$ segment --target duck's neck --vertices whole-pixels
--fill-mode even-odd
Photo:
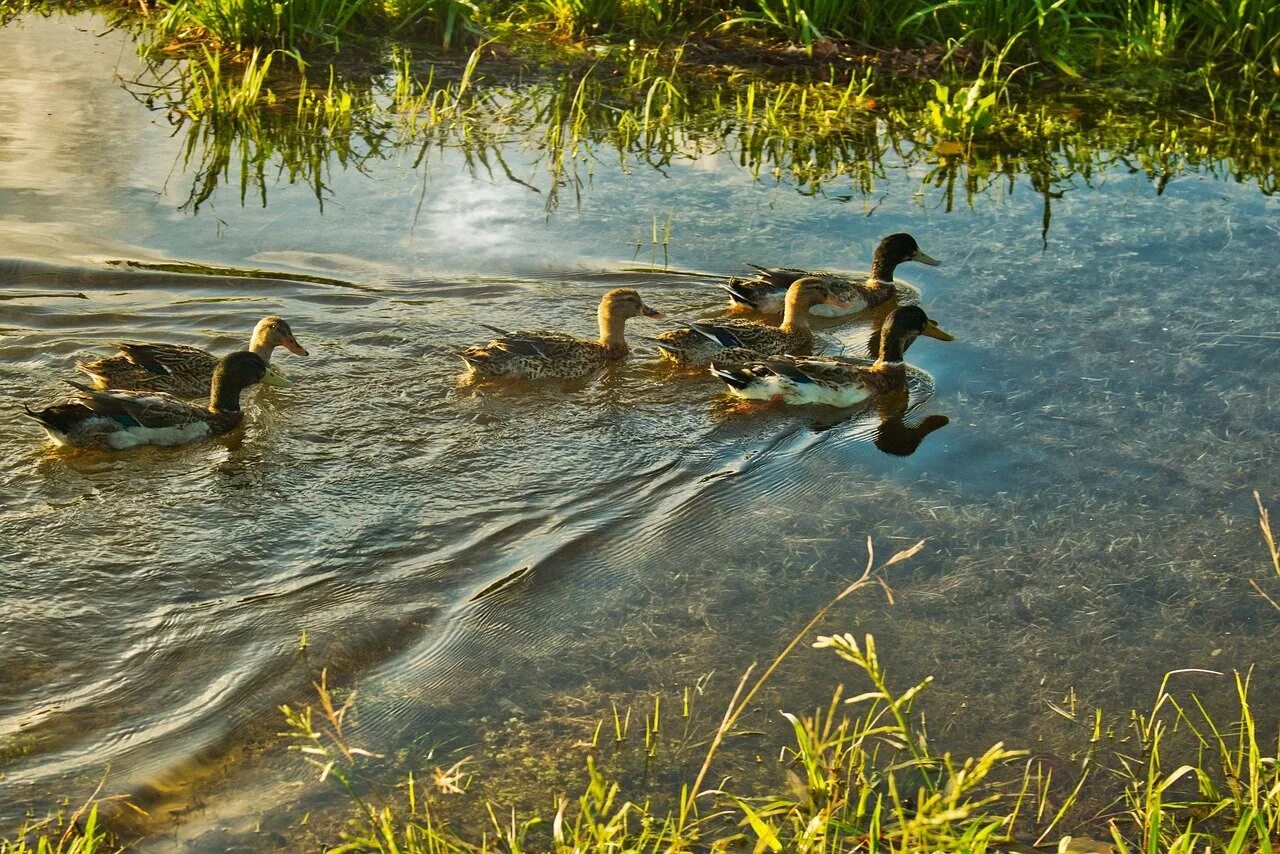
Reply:
[[[882,252],[877,249],[873,257],[871,272],[871,280],[886,283],[893,282],[897,263],[889,257],[887,253]]]
[[[220,375],[216,375],[212,386],[209,404],[209,409],[214,412],[223,413],[240,412],[240,396],[242,389],[227,381]]]
[[[780,328],[784,333],[792,333],[809,330],[809,313],[810,301],[798,291],[790,291],[787,295],[784,307],[784,313]]]
[[[600,337],[599,341],[600,345],[615,355],[625,355],[628,351],[624,332],[625,318],[615,315],[610,304],[602,304],[599,309],[598,318]]]
[[[255,329],[254,333],[251,339],[249,350],[259,356],[265,363],[269,364],[273,351],[277,345],[269,339],[269,334],[264,330]]]
[[[901,363],[904,359],[903,337],[890,328],[881,329],[881,340],[878,361],[882,363]]]

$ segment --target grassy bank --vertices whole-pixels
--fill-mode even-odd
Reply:
[[[1160,68],[1208,70],[1275,79],[1280,73],[1280,0],[1194,2],[1190,0],[941,0],[555,0],[286,0],[162,0],[147,8],[164,34],[179,38],[210,39],[227,48],[341,46],[344,41],[373,33],[430,36],[448,45],[525,30],[551,34],[564,39],[611,41],[645,40],[710,41],[727,38],[803,45],[821,55],[832,56],[844,45],[883,50],[940,49],[957,62],[1040,63],[1073,78],[1102,71]]]

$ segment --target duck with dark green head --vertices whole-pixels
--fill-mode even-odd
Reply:
[[[896,297],[900,305],[917,304],[921,298],[919,290],[894,278],[897,266],[912,261],[930,266],[939,266],[941,262],[924,252],[909,233],[894,233],[880,240],[875,250],[871,270],[867,273],[844,273],[832,271],[808,271],[792,268],[768,268],[751,265],[758,271],[755,280],[731,279],[729,284],[722,286],[729,294],[733,305],[767,313],[782,312],[787,288],[799,278],[814,277],[822,279],[836,296],[850,304],[848,308],[822,304],[812,306],[810,310],[814,315],[826,317],[844,316],[867,310]]]
[[[171,446],[187,444],[229,432],[239,426],[242,420],[240,397],[244,389],[263,380],[267,373],[266,362],[256,353],[244,351],[228,355],[219,361],[213,372],[208,403],[204,407],[165,393],[122,390],[99,390],[79,383],[68,381],[78,392],[75,399],[38,410],[23,406],[25,414],[37,421],[56,445],[63,447],[95,447],[110,450],[121,450],[144,445]]]
[[[879,357],[874,360],[843,357],[815,357],[803,358],[780,356],[750,362],[735,370],[711,364],[711,373],[724,381],[735,396],[747,399],[785,402],[789,404],[822,404],[840,407],[848,407],[898,392],[906,387],[907,367],[904,361],[905,352],[919,335],[949,342],[955,338],[943,330],[918,305],[897,308],[885,321],[881,329]]]

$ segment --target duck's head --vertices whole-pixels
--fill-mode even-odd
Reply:
[[[796,280],[788,290],[787,301],[788,305],[794,305],[796,309],[806,311],[814,305],[825,304],[840,308],[849,308],[851,303],[836,296],[822,279],[814,277],[805,277]]]
[[[248,351],[240,351],[228,355],[220,360],[214,371],[211,392],[210,408],[221,411],[238,411],[240,393],[246,388],[261,381],[267,376],[267,363],[258,354]]]
[[[273,349],[278,346],[282,346],[295,355],[304,356],[309,355],[307,350],[299,343],[294,335],[288,322],[281,317],[272,315],[265,317],[259,321],[254,330],[251,343],[255,350],[260,348]]]
[[[890,271],[898,265],[910,261],[914,261],[930,266],[940,266],[941,262],[925,253],[920,248],[916,240],[909,233],[896,233],[884,237],[877,245],[874,256],[873,264],[876,269],[884,268]]]
[[[609,318],[617,322],[621,322],[633,317],[642,316],[655,320],[666,320],[666,315],[662,312],[647,306],[641,298],[637,290],[630,288],[617,288],[606,293],[602,299],[600,309],[601,318]]]
[[[953,341],[955,337],[945,331],[918,306],[912,305],[898,308],[886,319],[880,330],[879,356],[882,361],[901,361],[904,353],[919,336],[929,337],[944,341]]]

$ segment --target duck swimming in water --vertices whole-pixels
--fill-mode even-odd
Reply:
[[[843,316],[863,311],[881,304],[896,296],[901,304],[917,304],[921,295],[916,288],[894,279],[895,270],[902,263],[913,261],[930,266],[939,266],[940,262],[922,251],[913,237],[906,233],[896,233],[883,238],[876,247],[871,270],[868,274],[850,274],[827,271],[808,271],[791,268],[773,268],[755,267],[759,272],[754,280],[731,279],[729,284],[721,286],[729,293],[733,305],[746,307],[766,313],[776,313],[783,310],[786,290],[797,278],[816,277],[827,283],[834,295],[850,304],[846,307],[818,304],[809,309],[813,314],[826,317]]]
[[[891,313],[881,328],[879,357],[875,360],[834,357],[803,358],[780,356],[750,362],[732,370],[714,363],[710,367],[711,373],[724,381],[732,394],[742,398],[757,400],[780,400],[789,404],[824,404],[839,407],[846,407],[899,392],[906,387],[907,375],[904,354],[914,340],[921,335],[950,342],[955,338],[943,330],[919,306],[904,306]]]
[[[788,287],[782,323],[777,327],[744,319],[690,322],[685,324],[686,328],[663,333],[649,340],[658,346],[665,357],[684,364],[735,364],[773,354],[810,352],[815,339],[807,317],[812,306],[823,304],[840,307],[848,304],[834,295],[824,281],[816,278],[798,278]]]
[[[617,288],[605,294],[598,309],[599,339],[586,339],[560,332],[532,331],[509,332],[492,326],[484,326],[501,336],[485,345],[468,347],[454,352],[466,365],[470,376],[489,379],[570,379],[583,376],[610,363],[624,359],[629,352],[624,333],[625,322],[630,318],[640,316],[656,320],[665,320],[667,315],[646,305],[634,288]]]
[[[168,394],[123,390],[99,390],[71,381],[78,393],[75,399],[39,410],[23,407],[25,414],[39,422],[54,443],[63,447],[98,447],[114,451],[145,445],[164,446],[182,445],[230,432],[241,424],[240,395],[244,389],[263,380],[268,368],[261,356],[243,350],[221,359],[213,372],[207,407],[188,402]]]
[[[198,398],[209,394],[213,374],[220,360],[217,356],[203,349],[182,345],[126,342],[114,344],[118,351],[117,355],[96,360],[76,363],[77,369],[89,375],[96,389],[129,390],[166,393],[183,398]],[[305,356],[309,353],[296,339],[288,323],[279,316],[266,316],[255,325],[248,350],[260,356],[269,369],[264,384],[281,386],[293,384],[271,365],[272,352],[280,345],[295,355]]]

